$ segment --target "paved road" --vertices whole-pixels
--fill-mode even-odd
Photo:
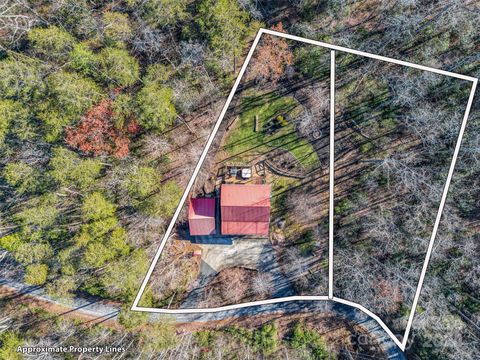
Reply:
[[[13,280],[0,277],[0,296],[4,296],[7,299],[14,299],[19,296],[24,295],[32,298],[36,300],[58,306],[59,311],[65,309],[65,313],[72,315],[76,312],[83,317],[90,317],[92,322],[99,323],[116,318],[120,310],[120,308],[114,305],[99,301],[98,299],[93,298],[75,298],[67,303],[58,301],[47,295],[42,287],[26,285],[22,283]],[[4,294],[8,292],[9,296]]]
[[[365,328],[368,332],[374,336],[381,345],[383,349],[390,359],[395,359],[404,360],[405,357],[403,353],[383,329],[379,326],[377,322],[359,310],[349,306],[331,301],[297,301],[291,302],[263,305],[218,312],[214,313],[188,314],[167,315],[171,318],[180,323],[195,322],[204,322],[259,315],[265,315],[282,313],[287,314],[291,314],[301,312],[331,312],[350,320]],[[54,304],[65,308],[71,315],[76,312],[83,316],[91,316],[97,322],[115,319],[119,312],[119,308],[115,305],[109,304],[93,299],[78,298],[74,299],[68,304],[64,304],[53,299],[46,294],[41,287],[26,286],[22,283],[0,277],[0,288],[8,289],[11,292],[15,292],[16,296],[24,294],[33,297],[38,300]],[[151,314],[152,320],[158,320],[165,315],[155,314]]]
[[[367,330],[379,343],[389,359],[406,359],[403,353],[380,325],[373,319],[361,311],[353,307],[332,301],[292,301],[290,302],[280,303],[256,306],[212,313],[190,314],[183,314],[167,315],[173,318],[178,322],[184,323],[193,322],[203,322],[221,320],[229,318],[249,317],[255,315],[284,314],[292,314],[302,312],[330,312],[354,322]],[[159,318],[166,315],[153,314],[153,316]]]

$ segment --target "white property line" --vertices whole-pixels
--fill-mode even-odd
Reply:
[[[205,159],[209,149],[211,146],[215,136],[224,117],[233,98],[237,88],[250,60],[262,34],[262,31],[259,31],[256,36],[237,78],[231,91],[228,97],[217,121],[207,141],[206,145],[196,166],[193,174],[182,196],[178,206],[169,225],[151,264],[145,277],[138,293],[130,310],[136,310],[138,304],[144,291],[150,277],[165,245],[172,231],[176,221],[187,198],[195,180]]]
[[[410,313],[406,328],[402,345],[404,349],[407,343],[419,299],[425,276],[432,253],[433,247],[440,223],[448,192],[458,156],[463,138],[476,89],[478,80],[475,79],[472,86],[465,113],[463,118],[458,137],[449,171],[447,177],[438,211],[431,236],[423,266]]]
[[[416,64],[392,58],[357,50],[347,48],[309,39],[280,32],[268,29],[260,29],[260,32],[285,38],[326,48],[337,51],[344,52],[361,56],[395,64],[431,72],[456,78],[474,82],[476,78],[456,73],[434,68]]]
[[[247,302],[239,304],[222,306],[213,308],[205,308],[163,309],[155,308],[137,307],[133,310],[143,312],[167,314],[187,314],[210,313],[214,313],[233,310],[250,307],[297,301],[332,301],[353,307],[363,312],[376,321],[385,331],[400,349],[404,350],[402,344],[386,325],[379,317],[363,306],[359,304],[350,301],[335,297],[330,299],[328,296],[291,296],[265,300],[261,301]]]
[[[131,308],[132,311],[136,311],[169,314],[213,313],[250,307],[294,301],[333,301],[357,308],[371,317],[382,327],[403,352],[405,350],[415,311],[420,295],[425,275],[431,255],[435,238],[440,222],[443,209],[459,152],[467,121],[471,108],[478,80],[472,77],[407,62],[356,50],[346,48],[262,28],[257,34],[250,49],[232,89],[226,101],[191,177],[183,194],[177,208],[154,257]],[[260,38],[263,33],[281,37],[330,49],[331,53],[331,80],[330,92],[332,96],[330,106],[330,172],[329,177],[330,181],[329,214],[329,296],[293,296],[245,303],[212,308],[178,309],[164,309],[140,307],[138,304],[163,250],[172,232],[178,217],[210,148],[236,91],[249,63]],[[429,245],[407,325],[406,331],[402,342],[398,339],[381,319],[369,310],[359,304],[333,296],[333,235],[334,149],[334,107],[335,51],[340,51],[435,73],[473,82],[472,87],[450,167]]]
[[[328,298],[333,300],[333,277],[334,269],[333,265],[334,237],[334,233],[333,229],[334,223],[334,153],[335,118],[335,51],[332,49],[330,59],[330,126],[329,155],[330,160],[329,169],[329,285],[328,289],[329,293]]]

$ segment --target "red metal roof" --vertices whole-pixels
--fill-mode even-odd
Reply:
[[[251,207],[255,206],[262,207],[270,207],[270,197],[271,187],[270,185],[242,184],[221,184],[221,206],[247,206]]]
[[[190,235],[196,236],[197,235],[208,235],[215,234],[215,198],[191,198],[189,203],[188,216]]]
[[[230,184],[223,184],[221,187],[221,213],[222,219],[221,228],[222,234],[231,235],[255,235],[268,236],[270,215],[270,199],[271,185],[252,185]]]

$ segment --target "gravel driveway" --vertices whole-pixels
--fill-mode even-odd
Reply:
[[[220,271],[226,268],[233,267],[243,267],[256,270],[270,274],[272,278],[273,286],[275,290],[273,297],[281,297],[293,295],[290,281],[281,272],[275,256],[275,250],[271,243],[268,239],[258,238],[243,238],[234,240],[229,244],[199,244],[202,248],[202,259],[199,276],[193,286],[192,290],[181,306],[183,308],[192,308],[197,307],[198,300],[202,298],[201,294],[204,288],[213,277]]]

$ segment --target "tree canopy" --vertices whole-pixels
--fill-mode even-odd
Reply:
[[[30,165],[22,161],[16,162],[11,162],[7,164],[3,170],[3,175],[6,181],[9,185],[14,186],[19,194],[30,193],[34,193],[39,190],[42,183],[39,175],[39,171]]]
[[[116,209],[115,205],[106,199],[102,194],[98,192],[94,192],[85,198],[83,202],[82,209],[82,216],[85,221],[91,221],[102,220],[106,218],[114,216]]]
[[[82,191],[86,191],[93,186],[103,167],[100,161],[93,159],[83,159],[75,153],[67,149],[60,147],[55,147],[52,152],[52,156],[49,163],[51,176],[59,185],[67,187],[72,187]]]
[[[29,116],[30,116],[28,110],[24,108],[22,104],[16,101],[10,100],[0,100],[0,144],[2,143],[8,131],[16,128],[17,129],[21,130],[22,125],[25,126],[28,124]],[[22,138],[24,138],[29,134],[24,132],[16,130],[18,131],[13,131],[16,136]]]
[[[209,42],[210,46],[216,53],[232,57],[239,56],[245,45],[247,37],[251,31],[256,31],[247,25],[250,19],[249,14],[240,8],[235,0],[202,0],[197,7],[198,15],[196,22],[201,30],[206,36]]]
[[[181,190],[177,184],[173,181],[168,181],[162,185],[158,192],[144,200],[140,206],[140,210],[146,214],[156,217],[160,217],[171,216],[177,206],[181,196]]]
[[[127,87],[133,85],[139,78],[139,65],[137,59],[130,55],[127,50],[109,47],[108,47],[101,50],[99,54],[99,63],[102,70],[102,80],[113,87]]]
[[[69,52],[72,48],[75,42],[74,36],[56,26],[53,25],[46,28],[36,28],[28,32],[28,37],[34,52],[44,57],[56,59],[66,58]]]
[[[131,38],[133,32],[132,31],[128,15],[118,12],[110,11],[106,11],[103,15],[104,28],[105,30],[103,35],[107,44],[112,46],[123,47],[125,42]]]
[[[64,123],[70,123],[78,119],[95,103],[99,100],[102,94],[100,89],[93,80],[81,76],[76,73],[72,73],[62,71],[51,74],[47,78],[47,82],[49,93],[49,97],[46,101],[46,110],[54,109],[61,113],[61,117],[65,119]],[[40,118],[47,122],[48,115],[42,112]]]
[[[130,139],[127,135],[128,130],[133,133],[138,130],[135,123],[131,122],[128,124],[127,129],[117,127],[114,121],[114,111],[112,107],[112,101],[108,99],[102,101],[90,109],[84,117],[73,127],[67,128],[65,140],[69,145],[80,150],[85,153],[97,156],[102,155],[113,155],[119,158],[123,158],[128,155]]]
[[[174,104],[172,103],[173,93],[172,89],[165,87],[161,87],[155,84],[149,84],[140,91],[137,96],[137,102],[139,110],[138,120],[143,127],[148,130],[153,130],[162,131],[171,126],[177,115]]]
[[[160,0],[154,1],[141,2],[141,11],[150,25],[157,27],[168,26],[174,25],[178,22],[186,19],[189,15],[186,8],[190,1],[188,0]]]
[[[7,99],[20,100],[26,103],[28,101],[37,99],[45,90],[45,83],[42,77],[44,67],[38,59],[33,59],[22,57],[13,54],[0,61],[0,96]]]
[[[98,58],[96,54],[89,48],[88,44],[84,43],[79,43],[74,46],[72,50],[69,54],[69,59],[70,61],[69,66],[74,70],[85,76],[95,76],[99,71]]]

